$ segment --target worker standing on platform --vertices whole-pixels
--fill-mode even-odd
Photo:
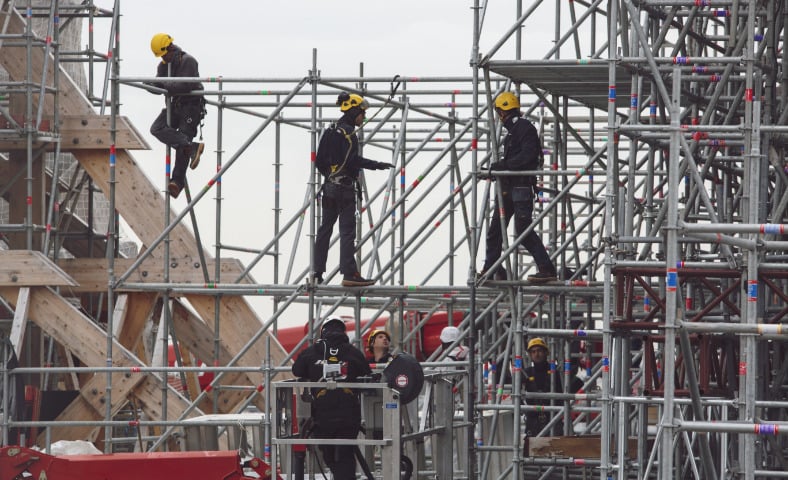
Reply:
[[[371,375],[371,370],[362,351],[349,343],[345,325],[340,317],[331,315],[323,322],[319,340],[300,354],[293,364],[291,373],[300,378],[305,378],[313,382],[328,380],[353,382],[360,376]],[[313,422],[312,434],[315,438],[332,439],[356,439],[361,427],[360,401],[356,392],[345,388],[312,388],[311,393],[311,414]],[[355,472],[354,445],[320,445],[324,460],[336,480],[346,480],[355,479]]]
[[[194,169],[198,166],[205,145],[200,142],[193,142],[205,113],[203,95],[182,95],[191,92],[204,89],[200,82],[185,82],[154,82],[149,85],[166,90],[169,95],[169,122],[167,108],[163,109],[150,128],[150,133],[163,143],[175,149],[175,163],[167,189],[170,196],[176,199],[185,185],[187,165]],[[157,77],[199,77],[197,60],[173,43],[173,37],[164,33],[157,33],[151,39],[151,49],[154,55],[161,60],[157,68]]]
[[[390,350],[390,344],[391,340],[390,335],[386,330],[379,329],[375,329],[368,335],[368,344],[367,349],[369,353],[368,360],[370,364],[384,364],[389,362],[392,358]]]
[[[366,279],[360,275],[354,256],[355,250],[357,201],[361,202],[361,190],[358,180],[361,169],[379,170],[393,168],[393,164],[369,160],[359,155],[359,141],[354,131],[364,123],[365,113],[369,106],[367,101],[359,95],[343,92],[339,95],[336,103],[343,115],[336,123],[327,128],[321,139],[316,156],[316,167],[324,178],[322,190],[322,221],[316,236],[315,244],[313,280],[317,284],[322,283],[325,270],[330,240],[334,225],[339,219],[340,247],[340,271],[343,275],[342,286],[366,286],[374,284],[374,280]]]
[[[537,337],[530,340],[527,345],[527,350],[532,364],[523,370],[523,386],[526,392],[537,393],[561,393],[560,379],[555,373],[551,372],[547,358],[549,351],[547,344],[542,338]],[[546,427],[550,419],[549,413],[542,411],[526,411],[526,435],[535,436]],[[550,405],[550,400],[542,398],[525,399],[529,405]]]
[[[501,218],[497,195],[487,234],[485,262],[480,276],[485,275],[500,257],[502,250],[502,232],[506,231],[511,217],[515,215],[515,233],[517,237],[532,224],[534,200],[537,191],[535,176],[503,176],[498,178],[503,202],[503,218]],[[502,92],[495,100],[495,110],[508,133],[503,141],[503,159],[491,165],[489,170],[512,171],[530,171],[538,169],[542,155],[541,143],[535,127],[530,121],[522,117],[519,100],[512,92]],[[541,240],[534,230],[524,237],[522,244],[532,255],[538,271],[527,278],[530,283],[544,283],[556,279],[556,270]],[[495,280],[506,280],[506,272],[500,265],[493,274]]]

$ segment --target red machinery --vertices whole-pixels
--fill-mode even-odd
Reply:
[[[31,449],[16,446],[0,447],[0,480],[15,480],[25,478],[63,480],[137,480],[141,479],[150,480],[181,478],[196,478],[208,480],[254,480],[258,477],[249,477],[244,474],[243,467],[250,468],[262,479],[271,480],[274,473],[270,466],[258,458],[253,458],[242,465],[238,453],[233,451],[127,453],[96,455],[51,456]]]

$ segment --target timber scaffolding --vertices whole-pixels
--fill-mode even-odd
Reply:
[[[2,416],[3,444],[21,427],[41,445],[60,439],[102,439],[109,452],[129,410],[142,417],[133,426],[145,431],[148,448],[173,448],[187,420],[203,413],[234,413],[252,404],[265,413],[274,411],[271,382],[288,377],[290,357],[271,334],[291,312],[310,322],[310,341],[321,316],[335,310],[352,312],[358,332],[385,315],[399,347],[418,354],[418,327],[438,311],[462,312],[463,340],[475,348],[467,365],[463,418],[455,418],[469,453],[455,468],[454,478],[786,478],[788,367],[786,359],[786,244],[782,238],[787,204],[784,136],[788,114],[784,66],[785,2],[625,2],[516,5],[513,24],[487,52],[478,45],[486,10],[474,2],[471,77],[419,78],[321,77],[316,55],[303,79],[204,77],[217,170],[178,213],[134,161],[129,150],[147,148],[146,142],[120,114],[121,92],[152,78],[120,75],[118,3],[105,16],[112,19],[112,55],[81,52],[90,64],[107,58],[104,99],[77,87],[63,71],[57,35],[33,34],[30,20],[40,12],[46,25],[95,12],[91,5],[68,11],[56,2],[39,11],[4,2],[1,62],[10,75],[3,112],[3,199],[9,206],[0,279],[5,332],[23,365],[11,372],[3,354],[3,413],[10,410],[9,383],[18,378],[39,390],[80,391],[53,421],[24,421]],[[396,162],[398,171],[366,175],[358,253],[362,273],[379,281],[363,290],[338,288],[336,272],[328,272],[326,286],[309,285],[309,261],[320,212],[314,200],[320,180],[312,165],[299,178],[283,165],[297,161],[281,150],[294,139],[315,152],[320,130],[337,117],[333,101],[341,89],[361,93],[380,111],[360,132],[366,157]],[[538,288],[522,281],[533,268],[509,237],[505,246],[508,281],[471,283],[496,186],[477,177],[496,156],[500,133],[487,104],[512,81],[521,88],[523,111],[540,127],[548,165],[534,221],[563,279]],[[510,359],[520,369],[527,338],[545,337],[565,391],[546,394],[554,427],[526,440],[519,419],[524,410],[518,374],[513,386],[497,385],[491,367]],[[85,221],[71,210],[76,189],[40,160],[49,151],[71,153],[92,184],[82,195],[106,194],[111,213],[106,233],[90,221],[97,213],[92,205]],[[555,21],[553,44],[540,59],[523,60],[521,35],[541,30],[547,17]],[[221,191],[234,172],[246,168],[259,178],[267,174],[271,195],[262,199],[258,191]],[[273,228],[232,246],[222,234],[236,222],[256,221]],[[119,216],[141,242],[143,254],[127,257],[117,254]],[[255,126],[246,141],[227,146],[224,125],[236,114]],[[270,171],[248,151],[273,129]],[[264,442],[277,464],[276,426],[265,420]],[[200,231],[215,225],[214,256],[201,246]],[[230,218],[224,204],[243,196],[244,219]],[[167,366],[167,343],[179,345],[181,367]],[[197,371],[217,373],[211,387],[201,391],[196,384]],[[251,308],[252,295],[273,300],[268,314]],[[583,394],[568,391],[569,379],[579,371],[584,380]],[[194,214],[214,190],[213,216]],[[162,371],[180,375],[187,387],[177,392]],[[290,203],[294,184],[304,188],[301,202]],[[514,60],[499,59],[503,46],[514,46]],[[434,474],[434,463],[417,465],[422,476]],[[197,358],[214,367],[188,367]]]

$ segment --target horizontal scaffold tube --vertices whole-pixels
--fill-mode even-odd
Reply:
[[[788,337],[788,329],[781,324],[765,324],[761,323],[755,324],[727,323],[717,322],[713,323],[699,322],[678,322],[681,327],[691,332],[716,333],[739,333],[765,335],[782,335]]]
[[[687,232],[694,233],[755,233],[766,234],[783,235],[786,231],[786,224],[722,224],[718,223],[700,224],[689,224],[685,223],[680,227]]]
[[[678,430],[700,432],[719,432],[753,434],[757,435],[770,436],[784,435],[788,434],[788,422],[781,422],[768,424],[764,423],[713,422],[689,421],[680,421]]]

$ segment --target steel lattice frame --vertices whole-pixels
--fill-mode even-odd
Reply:
[[[216,111],[217,173],[195,194],[128,270],[110,278],[109,310],[122,292],[158,292],[166,299],[191,294],[272,298],[271,313],[261,314],[262,327],[220,372],[244,371],[235,361],[302,303],[312,325],[330,309],[352,310],[359,331],[367,327],[362,320],[389,314],[404,347],[416,345],[408,312],[463,311],[464,340],[475,346],[469,369],[465,419],[475,427],[468,437],[469,470],[456,476],[477,478],[574,477],[590,473],[601,478],[748,478],[784,476],[788,364],[785,360],[786,277],[784,223],[788,199],[783,138],[788,118],[783,70],[785,5],[781,2],[681,2],[667,1],[536,3],[516,6],[512,26],[488,51],[482,53],[479,39],[487,6],[475,1],[471,77],[401,78],[402,88],[389,100],[393,78],[322,78],[315,53],[309,74],[302,78],[203,78],[210,107]],[[292,141],[310,143],[313,155],[321,129],[336,118],[332,102],[340,89],[364,94],[380,112],[360,133],[368,157],[396,162],[399,170],[380,183],[380,175],[366,179],[359,239],[359,266],[381,285],[360,291],[308,284],[313,239],[320,214],[314,199],[320,179],[310,162],[307,182],[287,174],[280,144]],[[498,91],[518,87],[526,115],[539,125],[549,165],[534,223],[564,275],[562,282],[537,288],[522,281],[532,267],[508,237],[505,260],[510,281],[478,285],[472,281],[495,187],[477,176],[496,156],[500,133],[487,106]],[[526,409],[517,374],[513,386],[496,385],[490,366],[513,359],[520,368],[526,338],[540,335],[548,340],[553,360],[563,364],[564,391],[545,395],[566,436],[585,423],[584,432],[601,435],[598,458],[527,457],[524,453],[520,422],[485,421],[507,411],[517,419]],[[205,285],[148,282],[131,282],[145,258],[166,240],[213,188],[217,191],[214,218],[191,218],[195,234],[208,222],[216,223],[216,261],[234,251],[249,253],[244,272],[232,278],[205,271]],[[256,162],[246,151],[263,133],[273,131],[273,169],[264,171],[276,187],[269,197],[248,193],[248,201],[274,210],[260,221],[273,225],[270,237],[230,245],[221,231],[231,229],[223,205],[222,180]],[[224,116],[243,115],[257,128],[228,156],[223,155]],[[521,35],[540,30],[553,19],[554,42],[539,59],[523,51]],[[122,76],[115,61],[112,90],[113,118],[119,115],[120,85],[138,86],[148,78]],[[583,396],[568,391],[568,381],[581,361],[586,371]],[[286,366],[267,362],[263,392]],[[629,437],[637,438],[637,456],[617,456],[628,449]],[[511,428],[510,441],[501,441],[493,430]],[[237,407],[256,401],[267,393],[252,392]],[[301,202],[292,202],[293,190],[304,188]],[[253,270],[263,283],[251,283],[246,274]],[[512,43],[515,59],[500,58]],[[216,400],[223,383],[218,377],[212,394]],[[33,224],[24,226],[29,239],[37,230]],[[216,333],[229,319],[216,317]],[[496,473],[493,457],[505,453]],[[104,425],[111,438],[109,406]],[[168,273],[171,263],[165,253],[163,268]],[[167,388],[161,400],[166,417]],[[209,394],[191,400],[194,407]]]

